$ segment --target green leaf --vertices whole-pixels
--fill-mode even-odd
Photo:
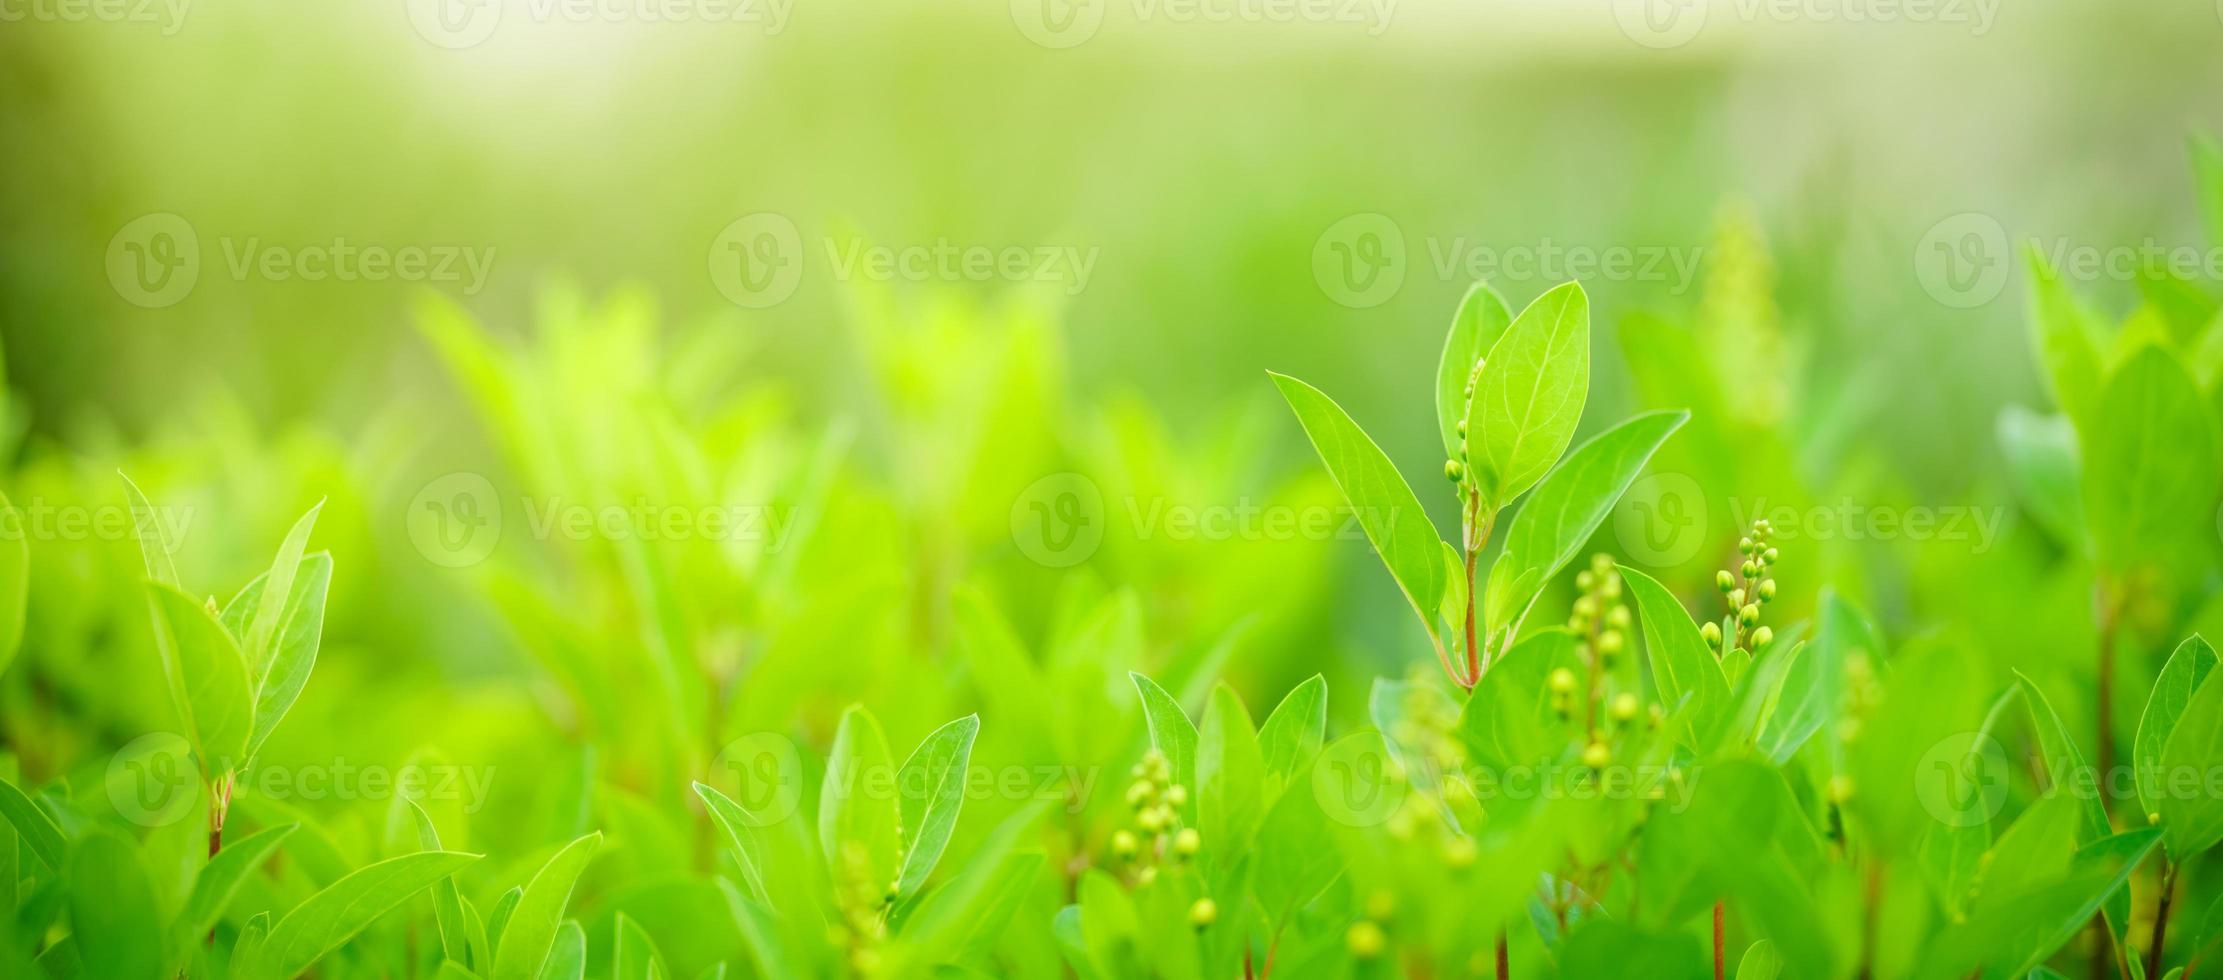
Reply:
[[[522,886],[513,886],[498,897],[483,924],[489,954],[483,960],[490,965],[499,947],[501,937],[522,898],[524,890]],[[474,957],[474,962],[481,961]]]
[[[258,956],[260,971],[282,978],[295,977],[355,936],[388,911],[400,905],[435,882],[478,860],[478,855],[450,852],[418,852],[371,864],[339,879],[298,905],[272,926]]]
[[[1345,867],[1344,857],[1331,832],[1318,793],[1308,791],[1283,793],[1264,817],[1257,835],[1253,889],[1270,920],[1278,925],[1288,922],[1293,911],[1311,902],[1337,880]],[[1317,753],[1300,766],[1293,776],[1309,784]]]
[[[743,895],[728,881],[721,879],[719,884],[744,939],[744,945],[760,977],[808,977],[817,975],[793,948],[788,938],[780,915],[770,908]]]
[[[2156,805],[2170,856],[2181,862],[2205,851],[2223,839],[2223,799],[2205,790],[2204,778],[2223,755],[2223,683],[2211,675],[2195,689],[2160,751],[2160,770],[2156,774],[2161,791]],[[2187,773],[2196,779],[2190,792],[2181,792],[2180,777]]]
[[[1214,686],[1200,733],[1197,760],[1199,833],[1223,862],[1246,849],[1261,814],[1263,760],[1261,747],[1249,716],[1237,695],[1225,684]]]
[[[322,505],[321,500],[299,519],[284,538],[269,570],[264,577],[267,586],[261,591],[243,648],[254,677],[261,678],[269,673],[272,646],[293,594],[293,583],[306,548],[307,541]]]
[[[1275,797],[1284,789],[1293,785],[1299,771],[1306,768],[1323,747],[1326,718],[1326,681],[1316,673],[1292,689],[1261,725],[1259,735],[1268,799]]]
[[[454,876],[433,883],[432,894],[436,923],[439,929],[443,953],[450,960],[476,966],[469,949],[469,929],[465,918],[460,890]],[[414,800],[406,800],[416,823],[420,848],[426,851],[440,851],[441,845],[438,830],[429,813]]]
[[[1982,868],[1975,882],[1976,896],[1975,915],[2065,871],[2077,847],[2076,841],[2081,814],[2071,793],[2058,788],[2028,807],[2008,827],[1982,861]]]
[[[1733,975],[1736,980],[1774,980],[1781,975],[1784,965],[1782,958],[1768,940],[1763,939],[1752,944],[1741,958]]]
[[[670,975],[651,937],[637,922],[620,912],[615,919],[612,980],[659,980]]]
[[[192,891],[172,933],[187,945],[197,942],[215,926],[245,880],[298,828],[298,824],[287,824],[266,829],[247,837],[227,843],[218,854],[210,858],[197,874]]]
[[[118,475],[124,481],[128,504],[134,519],[134,532],[140,546],[147,579],[164,585],[177,586],[179,581],[172,559],[176,546],[168,538],[166,529],[160,515],[133,481],[119,471]]]
[[[318,552],[302,558],[292,586],[293,595],[281,614],[283,621],[268,661],[249,678],[256,691],[255,728],[248,747],[248,758],[253,758],[305,688],[320,649],[333,561],[328,553]],[[246,636],[250,616],[260,606],[268,573],[248,583],[225,607],[220,619],[235,639]]]
[[[1470,476],[1487,509],[1502,509],[1546,474],[1569,446],[1582,413],[1589,386],[1589,300],[1579,283],[1569,281],[1546,292],[1519,314],[1488,353],[1467,413]]]
[[[584,977],[587,955],[584,929],[577,920],[567,919],[559,926],[546,959],[538,975],[539,980],[580,980]]]
[[[103,828],[87,835],[70,848],[66,876],[69,886],[69,914],[79,956],[89,976],[105,978],[156,977],[161,974],[165,958],[161,942],[163,917],[137,848],[128,838]]]
[[[2217,662],[2217,654],[2202,636],[2195,635],[2183,641],[2168,659],[2150,692],[2135,735],[2133,755],[2141,812],[2158,817],[2161,811],[2163,751],[2191,699]]]
[[[2223,481],[2209,407],[2190,375],[2164,350],[2149,345],[2112,373],[2100,399],[2094,424],[2086,432],[2088,443],[2082,472],[2085,509],[2102,564],[2119,571],[2145,561],[2165,561],[2208,545],[2183,531],[2188,528],[2213,526],[2218,485]]]
[[[2110,897],[2119,894],[2133,872],[2158,843],[2160,831],[2148,827],[2088,843],[2077,852],[2066,872],[1972,917],[1965,926],[1941,932],[1914,975],[1921,978],[1956,978],[1975,975],[2000,980],[2023,977],[2075,936]]]
[[[1193,792],[1199,788],[1196,783],[1198,733],[1196,727],[1175,699],[1149,678],[1138,672],[1130,672],[1130,678],[1140,698],[1152,744],[1168,761],[1173,784],[1183,786]]]
[[[1466,293],[1456,313],[1440,356],[1437,374],[1436,406],[1440,432],[1447,458],[1462,458],[1459,426],[1468,416],[1467,384],[1474,376],[1477,363],[1497,342],[1511,323],[1512,315],[1503,298],[1486,283],[1476,282]]]
[[[1581,444],[1540,483],[1509,525],[1504,548],[1489,574],[1487,621],[1493,637],[1500,631],[1516,636],[1527,612],[1546,584],[1576,557],[1665,440],[1690,418],[1686,411],[1666,411],[1638,415]]]
[[[2223,147],[2206,134],[2194,134],[2189,141],[2197,194],[2211,243],[2223,246]]]
[[[751,895],[760,902],[770,902],[764,877],[761,847],[755,836],[757,819],[717,789],[697,781],[692,787],[713,819],[726,834]]]
[[[271,925],[271,916],[268,911],[254,913],[244,925],[234,943],[229,964],[231,975],[242,980],[255,980],[259,975],[259,962]]]
[[[245,749],[254,727],[253,697],[246,663],[235,641],[203,603],[170,585],[150,581],[146,586],[155,622],[155,633],[176,706],[206,777],[222,774],[245,764]]]
[[[831,870],[838,875],[849,874],[845,848],[858,848],[868,880],[894,882],[898,869],[898,826],[900,815],[894,795],[876,791],[875,780],[893,770],[890,753],[878,721],[860,705],[851,705],[841,718],[823,781],[818,818],[819,844]]]
[[[1641,976],[1647,980],[1702,980],[1711,976],[1705,953],[1694,937],[1678,932],[1649,932],[1607,917],[1586,918],[1566,939],[1561,955],[1559,976],[1594,978]],[[1642,973],[1633,972],[1632,966],[1640,964]]]
[[[1554,669],[1582,670],[1573,635],[1561,628],[1536,632],[1522,638],[1486,672],[1464,708],[1460,727],[1474,763],[1501,772],[1548,762],[1565,750],[1567,738],[1552,702],[1548,679]]]
[[[1729,707],[1730,693],[1725,676],[1694,622],[1672,594],[1646,574],[1623,565],[1620,571],[1637,607],[1655,683],[1663,702],[1672,707],[1688,697],[1689,743],[1693,747],[1708,745],[1719,721]]]
[[[2101,367],[2094,316],[2085,310],[2045,257],[2043,251],[2033,245],[2025,254],[2032,273],[2029,304],[2032,312],[2031,331],[2040,366],[2056,402],[2081,430],[2090,431],[2100,396]]]
[[[2003,408],[1997,421],[1998,435],[2013,486],[2025,509],[2051,536],[2072,550],[2081,551],[2087,547],[2082,508],[2077,436],[2073,423],[2065,414],[2039,415],[2017,405]]]
[[[577,880],[592,859],[602,840],[598,831],[572,841],[542,866],[524,889],[500,931],[489,980],[535,980],[550,956],[565,909]]]
[[[67,846],[64,836],[54,821],[13,783],[0,778],[0,814],[14,827],[29,851],[53,870],[63,870]]]
[[[1431,635],[1440,636],[1437,612],[1447,577],[1441,554],[1441,539],[1418,500],[1387,456],[1334,401],[1307,383],[1276,373],[1273,378],[1353,511],[1357,521]]]
[[[962,806],[970,757],[980,724],[979,716],[974,714],[952,721],[927,736],[898,771],[900,826],[904,831],[902,867],[899,878],[898,898],[911,896],[923,885],[947,846]]]
[[[2077,787],[2093,785],[2100,775],[2089,771],[2080,750],[2044,694],[2028,677],[2018,671],[2014,674],[2031,716],[2051,789],[2072,791]],[[2082,826],[2079,842],[2089,845],[2108,837],[2114,830],[2098,793],[2075,791],[2081,802]],[[2119,946],[2126,938],[2131,910],[2128,892],[2105,897],[2102,907],[2108,929]]]

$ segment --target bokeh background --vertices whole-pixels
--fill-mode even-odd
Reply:
[[[2223,13],[2215,5],[1955,2],[1850,20],[1834,4],[1441,2],[1215,5],[1219,19],[1167,0],[934,3],[801,0],[739,4],[391,3],[186,3],[71,15],[30,4],[0,32],[0,337],[7,353],[8,493],[19,508],[120,509],[120,467],[186,521],[178,561],[189,589],[224,597],[256,572],[299,513],[326,499],[313,546],[334,552],[333,608],[316,677],[270,751],[280,761],[438,753],[525,777],[495,782],[492,821],[547,821],[546,841],[596,815],[536,804],[588,785],[682,810],[686,781],[741,733],[775,730],[822,750],[842,704],[869,703],[900,747],[965,710],[984,709],[983,754],[1027,755],[1042,706],[994,703],[965,647],[983,605],[1043,660],[1089,635],[1116,648],[1092,697],[1131,722],[1124,666],[1234,683],[1259,708],[1314,671],[1330,676],[1335,731],[1361,720],[1366,682],[1428,661],[1426,643],[1362,542],[1337,534],[1160,531],[1146,514],[1329,509],[1336,499],[1264,372],[1295,373],[1334,395],[1384,444],[1447,527],[1454,519],[1427,395],[1446,324],[1478,271],[1517,306],[1564,278],[1582,278],[1593,300],[1597,366],[1585,431],[1674,399],[1676,372],[1713,372],[1726,418],[1658,465],[1698,487],[1699,541],[1661,552],[1603,533],[1598,548],[1647,563],[1697,598],[1755,504],[1958,509],[1997,535],[1786,543],[1786,615],[1801,616],[1823,584],[1857,597],[1897,635],[1961,629],[1995,680],[2020,667],[2060,692],[2089,688],[2089,658],[2031,646],[2090,647],[2089,581],[2021,508],[2001,471],[2001,411],[2048,404],[2029,342],[2027,240],[2056,255],[2131,247],[2213,263],[2223,203],[2203,202],[2187,142],[2223,129]],[[98,771],[116,746],[170,725],[126,535],[34,531],[29,639],[0,686],[0,729],[30,778]],[[794,525],[779,541],[533,533],[535,513],[639,504],[658,514],[740,506]],[[2104,264],[2068,278],[2106,318],[2211,316],[2218,267],[2168,277]],[[504,531],[463,557],[425,543],[427,508],[484,492]],[[1077,500],[1104,534],[1077,554],[1051,547],[1034,521]],[[426,263],[322,276],[307,271],[343,243]],[[2210,612],[2198,589],[2150,616],[2152,651]],[[1630,363],[1645,329],[1688,332],[1696,359]],[[1023,254],[1021,266],[935,264],[942,245]],[[2143,693],[2154,657],[2131,654],[2119,689]],[[2089,697],[2054,698],[2087,731]]]

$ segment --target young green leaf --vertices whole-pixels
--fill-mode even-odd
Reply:
[[[1326,683],[1321,675],[1315,674],[1291,690],[1260,727],[1259,740],[1270,795],[1292,785],[1297,773],[1309,764],[1322,748],[1326,721]]]
[[[1440,431],[1447,458],[1462,459],[1460,425],[1467,420],[1468,384],[1474,376],[1477,364],[1497,342],[1511,323],[1512,315],[1503,298],[1486,283],[1477,282],[1468,290],[1456,312],[1440,356],[1437,374],[1436,403]]]
[[[125,486],[128,505],[134,520],[134,532],[140,546],[147,579],[164,585],[176,586],[179,581],[173,561],[175,546],[168,538],[168,533],[161,516],[134,482],[119,472]]]
[[[1441,636],[1436,614],[1446,580],[1439,535],[1411,489],[1387,456],[1332,399],[1302,381],[1275,373],[1274,381],[1302,424],[1321,459],[1348,502],[1357,521],[1432,636]]]
[[[2085,310],[2045,257],[2043,251],[2033,246],[2025,253],[2032,271],[2029,307],[2032,313],[2033,346],[2039,356],[2040,366],[2057,403],[2079,428],[2088,431],[2101,395],[2101,364],[2093,315]]]
[[[2016,494],[2033,518],[2053,537],[2072,550],[2083,551],[2088,547],[2084,531],[2076,430],[2067,415],[2040,415],[2010,404],[2000,412],[1997,427],[2002,451]]]
[[[0,813],[14,828],[28,851],[54,870],[59,871],[63,869],[67,846],[64,836],[53,820],[13,783],[0,778]]]
[[[1971,917],[1966,924],[1942,933],[1925,955],[1915,975],[1920,977],[1955,978],[1976,975],[1992,980],[2024,977],[2073,937],[2111,897],[2120,894],[2131,875],[2158,844],[2161,832],[2153,828],[2143,828],[2088,843],[2078,850],[2065,873],[2053,877]]]
[[[1197,788],[1196,781],[1198,733],[1195,725],[1174,698],[1152,680],[1139,672],[1130,672],[1130,678],[1140,698],[1152,744],[1167,759],[1173,784],[1185,786],[1193,793]]]
[[[1487,621],[1493,636],[1503,629],[1516,636],[1522,619],[1546,584],[1575,558],[1661,445],[1690,418],[1686,411],[1664,411],[1638,415],[1583,443],[1544,479],[1514,517],[1506,533],[1505,547],[1489,574]]]
[[[1976,891],[1975,915],[2022,893],[2027,889],[2065,871],[2077,847],[2080,812],[2070,792],[2058,790],[2030,805],[2012,822],[1980,863],[1982,868],[1974,883]]]
[[[584,980],[587,955],[584,929],[576,919],[565,919],[558,929],[546,960],[538,975],[538,980]]]
[[[651,937],[637,922],[621,912],[616,917],[614,930],[612,980],[660,980],[670,975]]]
[[[806,977],[817,975],[793,947],[779,913],[743,895],[728,881],[721,879],[718,883],[743,937],[746,950],[757,968],[755,975],[762,977]]]
[[[762,870],[763,860],[760,844],[754,835],[757,819],[717,789],[697,781],[691,785],[716,824],[725,832],[750,894],[759,902],[770,903]]]
[[[1231,688],[1222,683],[1213,689],[1199,737],[1197,761],[1199,831],[1220,854],[1234,855],[1245,849],[1260,816],[1263,764],[1260,743],[1247,711]]]
[[[2223,484],[2223,474],[2208,404],[2187,372],[2163,349],[2149,345],[2112,373],[2099,400],[2094,424],[2088,428],[2082,476],[2085,509],[2102,563],[2119,571],[2144,561],[2180,558],[2195,547],[2182,529],[2213,524],[2218,486]]]
[[[120,834],[102,828],[75,842],[69,853],[66,877],[69,887],[69,914],[78,952],[89,975],[96,977],[158,977],[166,959],[161,943],[163,920],[148,873],[134,844]]]
[[[261,949],[257,971],[286,980],[302,973],[332,951],[340,947],[389,910],[400,905],[435,882],[478,860],[478,855],[450,852],[418,852],[371,864],[343,877],[301,903],[273,925]]]
[[[321,500],[298,520],[283,540],[265,579],[267,586],[262,590],[243,648],[254,677],[259,679],[269,673],[271,648],[293,594],[293,583],[306,548],[306,543],[322,505]]]
[[[1587,397],[1589,382],[1589,300],[1579,283],[1570,281],[1545,292],[1518,315],[1486,357],[1467,415],[1468,466],[1485,509],[1501,509],[1537,482],[1555,464],[1571,442]]]
[[[2223,799],[2205,791],[2180,792],[2170,788],[2183,773],[2206,774],[2223,755],[2223,685],[2211,669],[2209,678],[2193,691],[2161,749],[2157,785],[2163,789],[2156,804],[2169,853],[2179,863],[2205,851],[2223,839]]]
[[[487,954],[484,958],[474,956],[474,962],[484,963],[490,967],[499,948],[501,937],[523,896],[524,886],[514,886],[499,896],[483,923]]]
[[[205,605],[170,585],[150,581],[146,586],[154,616],[156,637],[176,706],[206,777],[224,773],[244,764],[246,747],[254,726],[254,709],[247,665],[236,643]]]
[[[249,679],[256,689],[256,724],[247,749],[249,759],[254,757],[306,686],[320,648],[333,563],[329,553],[319,552],[301,558],[292,586],[293,595],[281,612],[282,623],[267,661]],[[261,604],[268,573],[248,583],[224,608],[221,619],[231,636],[244,642],[250,618]]]
[[[1651,577],[1624,565],[1619,570],[1636,604],[1654,679],[1662,701],[1672,706],[1688,697],[1689,744],[1695,747],[1708,744],[1729,707],[1731,693],[1723,673],[1694,622],[1672,594]]]
[[[454,878],[450,876],[434,883],[432,887],[433,904],[443,952],[449,960],[476,966],[469,952],[469,932],[464,915],[460,890]],[[408,807],[414,818],[421,850],[438,851],[442,849],[437,828],[428,812],[414,800],[407,800]]]
[[[186,945],[197,942],[215,926],[245,880],[259,868],[299,826],[293,823],[265,829],[245,838],[227,842],[220,852],[209,859],[196,876],[190,897],[178,918],[173,934]]]
[[[2158,817],[2160,813],[2159,801],[2164,792],[2162,761],[2163,750],[2195,692],[2199,689],[2217,661],[2217,654],[2202,636],[2194,635],[2181,643],[2166,662],[2150,693],[2135,735],[2133,757],[2141,812]]]
[[[900,826],[903,830],[901,871],[898,880],[898,897],[907,897],[918,892],[947,846],[961,808],[970,757],[980,724],[978,714],[951,721],[926,737],[898,771]]]
[[[853,705],[842,714],[823,781],[818,818],[819,843],[829,866],[838,876],[849,863],[847,849],[855,848],[871,881],[895,882],[898,869],[898,801],[875,790],[875,774],[892,770],[891,756],[878,721],[860,705]]]
[[[2057,790],[2081,786],[2087,765],[2076,743],[2042,691],[2026,676],[2017,671],[2015,675],[2031,717],[2048,777],[2048,787]],[[2082,828],[2078,840],[2088,846],[2109,836],[2113,830],[2103,802],[2097,793],[2076,792],[2081,799]],[[2129,895],[2127,891],[2103,896],[2100,907],[2109,931],[2118,945],[2124,941],[2129,927],[2130,906]]]
[[[488,980],[536,980],[550,955],[574,885],[592,859],[602,840],[598,832],[576,839],[550,858],[527,884],[501,930]]]

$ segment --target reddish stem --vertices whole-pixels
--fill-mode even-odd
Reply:
[[[1722,901],[1717,900],[1712,909],[1712,934],[1713,974],[1714,980],[1725,980],[1725,907]]]

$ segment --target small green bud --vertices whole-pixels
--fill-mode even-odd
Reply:
[[[1764,579],[1757,587],[1758,598],[1762,603],[1771,601],[1776,597],[1777,587],[1774,579]]]
[[[1607,631],[1600,634],[1598,641],[1598,648],[1600,652],[1609,656],[1617,653],[1622,650],[1624,643],[1622,634],[1616,631]]]
[[[1777,561],[1779,556],[1778,550],[1773,547],[1768,547],[1763,554],[1764,561],[1771,564]]]
[[[1759,617],[1759,607],[1755,604],[1746,604],[1740,610],[1738,615],[1739,625],[1749,628],[1757,624]]]
[[[1742,564],[1740,571],[1744,577],[1748,579],[1757,577],[1760,571],[1758,563],[1748,560]]]
[[[1472,865],[1478,854],[1478,849],[1473,839],[1465,836],[1457,836],[1446,841],[1443,850],[1443,857],[1446,865],[1455,870],[1464,869]]]
[[[1753,646],[1755,650],[1766,648],[1772,640],[1773,636],[1771,628],[1762,625],[1752,635]]]
[[[1451,459],[1446,462],[1444,470],[1445,477],[1451,482],[1458,483],[1463,480],[1464,470],[1462,463],[1456,459]]]
[[[1605,621],[1611,627],[1625,629],[1630,623],[1630,615],[1626,606],[1615,605],[1609,610]]]
[[[1380,926],[1369,920],[1361,920],[1350,927],[1346,934],[1346,944],[1349,951],[1354,957],[1361,959],[1371,959],[1381,954],[1387,940]]]
[[[1593,769],[1603,768],[1611,762],[1611,753],[1609,748],[1603,741],[1592,741],[1584,749],[1581,756],[1582,764]]]
[[[1623,692],[1616,695],[1612,701],[1610,707],[1611,716],[1618,722],[1625,723],[1635,719],[1640,707],[1637,696],[1630,692]]]
[[[1754,553],[1755,549],[1755,543],[1751,537],[1741,537],[1739,543],[1739,549],[1740,553],[1749,555]]]
[[[1217,910],[1215,902],[1209,898],[1199,898],[1191,907],[1189,917],[1192,926],[1200,930],[1208,927],[1216,921]]]
[[[1549,676],[1550,687],[1554,692],[1565,693],[1572,692],[1576,685],[1576,677],[1570,669],[1562,667],[1553,670]]]
[[[1132,857],[1137,851],[1140,843],[1133,833],[1125,829],[1121,829],[1114,832],[1111,838],[1111,848],[1114,855],[1123,858]]]
[[[1165,803],[1172,807],[1180,807],[1186,803],[1187,792],[1184,786],[1178,784],[1174,784],[1167,787],[1164,794]]]
[[[1596,584],[1596,579],[1592,572],[1585,570],[1578,573],[1576,577],[1576,585],[1579,590],[1586,592],[1593,590]]]
[[[1467,422],[1463,417],[1456,422],[1455,430],[1457,435],[1463,439],[1467,434]]]
[[[1730,591],[1728,597],[1729,602],[1732,607],[1741,607],[1745,602],[1747,597],[1744,589],[1737,588]]]
[[[1722,634],[1718,624],[1709,620],[1700,627],[1702,636],[1709,647],[1718,649],[1722,641]]]
[[[1200,833],[1194,828],[1183,828],[1175,836],[1173,843],[1173,849],[1176,855],[1184,858],[1193,856],[1199,851],[1201,843]]]
[[[1727,570],[1717,572],[1716,583],[1718,590],[1725,594],[1731,592],[1736,586],[1734,578]]]

